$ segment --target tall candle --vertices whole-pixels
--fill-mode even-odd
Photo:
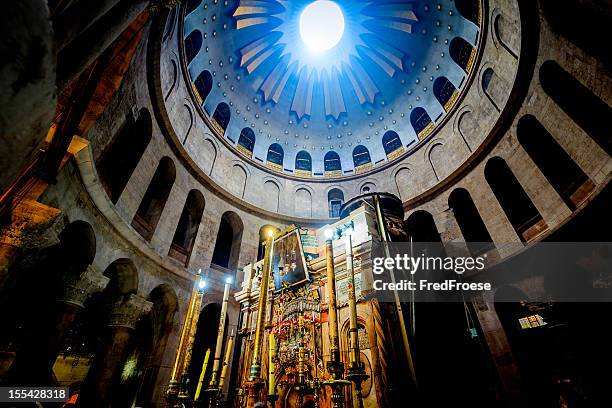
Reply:
[[[195,395],[195,400],[198,401],[200,396],[203,385],[205,375],[210,355],[210,348],[208,348],[206,352],[202,367]]]
[[[269,365],[268,388],[268,395],[275,395],[275,367],[274,363],[275,351],[276,346],[275,343],[275,335],[273,331],[271,331],[269,337]]]
[[[230,361],[232,351],[234,336],[233,337],[233,330],[229,338],[228,342],[226,346],[226,353],[219,381],[219,386],[220,392],[223,392],[223,389],[226,377],[229,364],[229,359]]]
[[[352,367],[357,367],[360,361],[359,355],[360,353],[358,341],[357,313],[356,304],[356,296],[354,275],[352,247],[352,239],[349,228],[345,233],[345,244],[346,266],[348,277],[348,294],[350,319],[349,334],[349,338],[350,342],[349,347],[349,360]]]
[[[230,283],[226,281],[224,289],[223,301],[221,310],[221,314],[218,329],[218,335],[216,343],[213,365],[213,370],[210,383],[211,388],[217,387],[218,380],[219,370],[221,363],[221,357],[223,345],[224,337],[225,325],[228,303]]]

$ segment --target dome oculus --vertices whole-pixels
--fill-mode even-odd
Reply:
[[[299,23],[300,35],[304,43],[312,52],[321,52],[329,50],[333,48],[339,43],[343,36],[345,27],[344,16],[341,9],[335,2],[326,0],[319,0],[311,3],[304,9],[300,16]]]

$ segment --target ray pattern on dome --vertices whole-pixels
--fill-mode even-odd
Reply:
[[[339,44],[332,49],[316,55],[308,51],[300,39],[294,23],[300,13],[311,1],[264,1],[242,0],[234,13],[238,34],[251,40],[239,50],[241,66],[247,74],[261,77],[256,88],[263,93],[264,101],[278,103],[284,91],[291,93],[291,110],[299,119],[312,114],[314,88],[320,83],[323,89],[325,115],[337,119],[348,110],[341,85],[345,82],[360,104],[372,103],[381,90],[364,65],[366,60],[377,65],[389,78],[393,78],[396,72],[404,70],[404,62],[407,56],[407,50],[399,48],[389,43],[385,38],[398,39],[411,33],[413,26],[418,20],[411,1],[399,1],[392,3],[376,1],[344,2],[341,6],[344,13],[346,26],[344,35]],[[292,79],[298,84],[292,88],[288,87]]]

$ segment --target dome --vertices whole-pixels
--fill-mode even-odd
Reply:
[[[476,0],[437,3],[428,1],[353,1],[343,2],[302,0],[294,1],[243,1],[205,2],[189,0],[183,12],[183,59],[193,86],[192,97],[219,138],[226,141],[235,151],[255,164],[275,173],[306,178],[336,178],[372,172],[414,152],[415,148],[431,138],[446,121],[469,84],[480,42],[480,3]],[[333,40],[321,50],[312,49],[313,45],[328,38]],[[305,154],[311,157],[310,170],[303,170]],[[313,6],[322,8],[311,13]]]

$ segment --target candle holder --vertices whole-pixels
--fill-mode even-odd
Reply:
[[[358,401],[358,408],[364,408],[362,390],[362,383],[370,377],[366,374],[364,364],[360,362],[355,362],[350,364],[350,366],[345,377],[348,380],[354,383]]]

